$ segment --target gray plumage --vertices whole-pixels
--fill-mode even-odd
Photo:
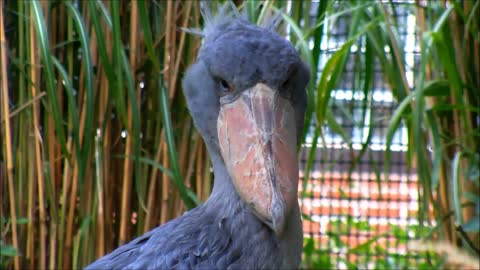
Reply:
[[[291,44],[271,30],[253,25],[246,21],[232,5],[227,4],[221,10],[218,16],[213,16],[208,8],[201,7],[206,26],[202,32],[195,31],[205,38],[196,62],[185,75],[183,83],[184,93],[196,126],[204,139],[212,161],[215,178],[214,188],[210,197],[204,204],[122,246],[88,266],[87,269],[291,269],[298,268],[300,261],[303,241],[299,207],[295,205],[287,218],[285,233],[280,238],[253,213],[242,200],[235,189],[220,152],[217,131],[217,120],[220,108],[219,98],[222,90],[219,80],[227,81],[238,93],[256,83],[262,82],[278,89],[281,95],[289,98],[294,109],[298,135],[302,132],[306,101],[305,87],[309,79],[309,71]]]

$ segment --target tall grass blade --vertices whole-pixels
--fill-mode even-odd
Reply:
[[[63,121],[58,98],[55,91],[54,77],[52,64],[50,47],[47,30],[41,7],[39,1],[30,2],[33,14],[34,24],[38,39],[41,53],[41,58],[44,65],[46,85],[48,95],[54,120],[55,128],[57,135],[63,154],[68,157],[70,154],[67,150],[65,138],[64,129],[62,125]]]
[[[178,190],[182,199],[186,206],[190,209],[199,204],[200,204],[200,201],[196,195],[191,190],[187,188],[182,180],[180,169],[178,163],[178,158],[175,146],[175,142],[173,137],[173,133],[168,103],[167,92],[165,88],[161,79],[159,79],[160,101],[159,99],[165,131],[165,135],[167,143],[168,153],[169,158],[172,169],[173,179],[172,179]]]

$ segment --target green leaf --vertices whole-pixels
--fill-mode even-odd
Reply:
[[[470,192],[464,192],[463,195],[468,200],[476,204],[480,204],[480,195],[475,194]]]
[[[4,246],[3,243],[0,246],[0,256],[4,256],[9,257],[19,256],[19,254],[15,248],[13,246],[9,245]]]
[[[91,0],[93,1],[88,1],[91,17],[93,25],[97,39],[98,45],[98,50],[101,62],[104,67],[104,70],[110,84],[115,84],[115,80],[114,73],[111,63],[108,57],[108,52],[105,40],[105,34],[101,26],[99,12],[96,10],[98,5],[102,11],[105,8],[101,2]],[[103,12],[104,17],[110,30],[112,29],[112,24],[108,12]]]
[[[61,111],[55,83],[55,76],[53,72],[52,61],[51,59],[52,55],[50,51],[50,44],[47,29],[39,1],[32,1],[30,2],[34,15],[33,13],[34,24],[40,46],[41,57],[43,64],[43,69],[45,72],[45,78],[47,87],[48,99],[50,102],[52,115],[54,120],[55,130],[57,132],[56,136],[59,140],[62,152],[70,161],[70,154],[67,149],[64,130],[62,125],[63,121],[63,115]]]
[[[331,110],[327,110],[326,113],[326,117],[327,123],[331,130],[335,133],[339,135],[340,135],[344,142],[345,142],[350,145],[351,144],[351,140],[341,125],[337,123],[337,121],[332,113],[332,111]]]
[[[110,83],[114,83],[114,87],[110,87],[110,95],[114,100],[118,114],[123,123],[127,123],[127,106],[125,102],[125,91],[123,83],[125,79],[123,77],[124,73],[122,68],[123,64],[123,59],[124,49],[121,38],[120,13],[119,1],[110,1],[111,9],[112,33],[113,40],[112,55],[112,70],[114,81],[110,81]],[[109,18],[107,13],[105,18]],[[130,67],[123,67],[128,69]]]
[[[480,231],[480,215],[476,215],[470,220],[469,221],[462,225],[463,230],[467,232],[479,233]]]
[[[132,118],[131,124],[132,125],[128,124],[130,131],[133,135],[134,169],[134,176],[135,181],[134,181],[136,193],[140,204],[142,208],[146,211],[146,208],[144,196],[144,192],[141,192],[144,183],[141,179],[140,174],[139,160],[140,154],[140,116],[137,97],[135,91],[135,84],[127,57],[123,50],[118,53],[120,53],[124,76],[126,83],[128,97],[130,101],[131,106]]]
[[[368,240],[363,243],[358,245],[354,247],[349,249],[348,252],[349,254],[354,253],[368,253],[372,248],[372,244],[376,243],[379,238],[385,237],[389,234],[386,233],[383,233],[372,237]]]
[[[171,121],[169,108],[168,95],[167,90],[164,86],[161,78],[158,79],[160,94],[160,108],[162,115],[163,120],[168,151],[169,160],[172,168],[173,177],[173,181],[176,186],[185,205],[190,209],[201,203],[196,194],[186,187],[182,179],[182,178],[178,162],[178,156],[176,150],[175,143]]]
[[[52,56],[53,63],[57,69],[63,80],[63,84],[65,88],[68,101],[69,109],[70,114],[71,114],[70,118],[72,121],[73,126],[73,130],[72,135],[74,144],[76,149],[80,149],[80,133],[79,115],[77,106],[75,98],[75,92],[70,79],[67,72],[59,60]],[[79,161],[81,159],[81,151],[75,151],[75,155]]]
[[[303,220],[312,221],[313,221],[313,220],[310,215],[302,213],[301,215]]]
[[[320,255],[318,259],[314,260],[313,265],[313,269],[334,269],[334,266],[331,259],[331,255],[326,252],[322,252],[324,253]]]
[[[21,225],[28,224],[28,220],[29,221],[27,217],[17,217],[16,221],[17,225]]]
[[[79,178],[82,183],[86,166],[89,158],[89,154],[91,149],[92,139],[94,104],[94,87],[93,82],[94,78],[93,71],[93,65],[90,50],[91,52],[89,34],[87,28],[84,23],[82,15],[78,11],[70,2],[65,2],[66,7],[74,20],[82,50],[82,60],[84,61],[85,87],[85,103],[86,105],[85,110],[86,114],[84,124],[83,144],[81,149],[77,149],[81,152],[81,158],[79,161]]]
[[[432,135],[434,152],[433,159],[432,178],[431,187],[434,191],[438,186],[440,182],[440,175],[442,168],[442,163],[441,163],[443,155],[443,147],[442,143],[440,139],[441,138],[440,129],[436,121],[432,111],[426,111],[426,116],[430,125],[430,131]]]
[[[450,85],[449,81],[441,79],[440,80],[436,80],[428,82],[426,84],[423,90],[425,96],[448,96],[450,93]]]
[[[477,185],[477,187],[480,186],[480,154],[476,154],[478,153],[474,154],[473,154],[469,160],[469,165],[468,169],[466,173],[466,178],[468,179]]]
[[[154,50],[152,34],[151,30],[146,2],[144,0],[140,0],[136,2],[136,3],[138,7],[139,16],[141,25],[142,27],[141,28],[144,34],[145,43],[150,61],[153,63],[154,67],[155,73],[159,71],[160,69],[160,64],[158,58],[155,54]]]
[[[307,238],[303,241],[305,242],[303,250],[305,255],[307,256],[311,256],[312,255],[315,248],[315,246],[314,239],[310,238]]]
[[[143,157],[139,157],[139,161],[151,166],[159,170],[163,173],[172,178],[173,176],[173,175],[172,171],[165,167],[161,165],[161,164],[150,158]],[[131,160],[135,160],[135,156],[117,155],[113,155],[113,157],[127,158]]]
[[[16,221],[17,225],[21,225],[29,223],[28,222],[28,218],[26,217],[17,217]],[[9,223],[11,222],[11,218],[9,216],[8,218],[1,216],[0,219],[0,224],[2,225],[8,222]]]
[[[466,154],[463,152],[457,152],[454,157],[454,158],[452,162],[452,174],[451,179],[452,191],[451,195],[452,197],[454,213],[456,218],[456,222],[460,225],[463,225],[463,216],[461,202],[461,192],[460,187],[461,185],[459,177],[460,166],[460,162],[461,158]]]

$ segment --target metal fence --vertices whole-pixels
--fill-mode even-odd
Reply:
[[[353,47],[341,80],[331,95],[330,109],[336,121],[345,131],[350,139],[348,143],[326,125],[322,127],[323,138],[318,140],[313,165],[308,181],[303,181],[301,205],[304,216],[304,228],[305,238],[315,240],[318,249],[326,255],[327,263],[336,268],[368,268],[372,269],[405,267],[421,264],[425,257],[408,251],[406,244],[407,240],[416,238],[424,229],[417,219],[418,207],[418,184],[415,172],[406,165],[405,154],[407,147],[407,133],[405,127],[401,127],[396,131],[391,147],[391,159],[388,180],[384,174],[385,164],[386,130],[393,111],[397,105],[385,80],[380,65],[375,64],[375,74],[372,88],[365,92],[357,83],[358,70],[365,59],[364,46],[361,42]],[[398,20],[406,64],[407,82],[412,84],[418,50],[415,38],[415,17],[412,11],[397,4],[395,9]],[[325,25],[329,37],[322,42],[322,59],[327,60],[347,39],[349,17],[341,16],[333,24]],[[309,134],[301,154],[301,171],[305,170],[305,166],[312,146],[312,134]],[[317,17],[312,13],[312,20]],[[321,72],[324,62],[319,67]]]

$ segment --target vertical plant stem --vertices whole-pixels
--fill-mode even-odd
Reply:
[[[60,197],[60,206],[61,208],[59,214],[59,228],[58,232],[59,236],[57,245],[60,250],[65,248],[65,229],[66,224],[65,223],[67,211],[67,200],[70,188],[72,174],[70,166],[64,166],[62,176],[62,187],[63,191]],[[63,263],[65,254],[65,252],[60,252],[58,256],[57,267],[63,267]],[[67,145],[67,149],[71,152],[73,142],[70,136]],[[64,159],[64,163],[68,163],[66,156]]]
[[[161,205],[160,220],[160,224],[161,224],[165,223],[168,219],[169,205],[169,198],[170,180],[168,175],[164,173],[162,173],[162,177],[161,198]],[[168,168],[169,164],[168,152],[166,143],[164,140],[162,143],[163,153],[162,158],[164,166]],[[162,134],[165,134],[165,129],[164,131]]]
[[[119,241],[119,245],[124,244],[128,239],[127,233],[129,228],[130,204],[131,197],[132,175],[132,162],[126,157],[124,161],[122,183],[122,201],[120,230]],[[132,146],[133,135],[132,132],[129,132],[126,139],[125,150],[125,156],[130,156],[132,153],[133,144]],[[127,114],[127,120],[131,127],[132,119],[132,113],[131,106],[129,104]]]
[[[98,99],[98,106],[99,110],[98,115],[98,127],[95,141],[96,165],[96,178],[98,203],[96,229],[96,234],[101,242],[95,250],[95,257],[98,258],[105,254],[107,248],[106,246],[108,242],[105,235],[108,219],[106,219],[106,213],[110,213],[106,208],[106,201],[110,197],[103,195],[108,193],[108,185],[110,162],[110,132],[111,122],[107,120],[110,113],[108,97],[108,91],[100,91]],[[104,69],[107,67],[101,66],[101,71],[98,78],[99,89],[109,89],[109,82]],[[111,56],[111,49],[106,49],[105,53]],[[95,39],[101,38],[95,31]],[[98,50],[104,50],[100,45]],[[97,15],[92,14],[92,17]]]
[[[72,268],[72,252],[74,223],[74,219],[75,203],[77,195],[78,179],[78,162],[74,162],[71,170],[70,177],[67,177],[68,174],[64,175],[64,183],[68,183],[64,188],[64,194],[65,198],[64,211],[69,211],[66,214],[66,228],[64,249],[63,256],[63,263],[58,266],[67,269]],[[72,77],[74,76],[73,72],[75,61],[74,49],[73,46],[68,46],[67,49],[66,63],[67,63],[68,74]],[[72,40],[74,36],[73,31],[73,20],[71,15],[67,15],[67,40]],[[80,151],[80,149],[76,149],[73,151]],[[80,140],[82,138],[79,136]]]
[[[187,151],[189,148],[189,137],[188,122],[184,122],[183,125],[182,131],[183,131],[180,142],[179,159],[179,163],[180,171],[182,175],[185,175],[186,171]],[[177,195],[174,198],[174,209],[176,209],[174,216],[178,216],[182,214],[184,209],[183,210],[182,202],[181,198],[178,193],[174,193]],[[188,187],[187,183],[188,179],[187,178],[183,178],[186,187]]]
[[[36,269],[36,250],[35,246],[36,230],[34,220],[35,212],[34,208],[36,204],[35,181],[35,166],[32,164],[35,164],[35,155],[28,155],[27,161],[33,166],[28,166],[29,170],[28,179],[28,220],[27,251],[27,257],[29,260],[29,269]],[[34,147],[35,143],[32,139],[27,143],[30,149]],[[28,136],[32,135],[29,131]],[[29,130],[31,130],[30,127],[29,125]]]
[[[204,144],[201,144],[198,149],[196,156],[196,178],[195,176],[196,182],[197,196],[202,200],[204,200],[203,193],[203,185],[205,184],[203,181],[203,172],[202,174],[203,168],[203,158],[204,154],[203,153],[205,148]]]
[[[166,5],[167,5],[166,9],[165,26],[166,24],[165,31],[165,40],[164,63],[164,74],[163,78],[166,83],[167,87],[167,91],[170,91],[170,85],[171,63],[171,47],[173,43],[172,40],[171,33],[172,17],[173,1],[167,1]],[[171,99],[170,95],[169,94],[169,99]]]
[[[204,161],[202,170],[203,172],[203,182],[202,180],[203,188],[203,195],[205,201],[208,197],[212,189],[212,184],[213,182],[211,170],[211,165],[208,152],[205,146],[204,151],[204,155],[202,159]]]
[[[175,62],[173,71],[172,78],[176,79],[178,75],[179,71],[180,63],[183,59],[183,50],[185,42],[186,34],[183,30],[181,33],[180,31],[180,40],[175,59]],[[186,5],[186,8],[184,16],[183,14],[184,18],[181,27],[186,28],[187,28],[188,23],[188,19],[190,18],[191,9],[194,2],[195,1],[187,1],[183,3]],[[175,83],[176,82],[172,81],[172,89],[168,89],[170,90],[170,96],[174,97],[176,88],[174,88]]]
[[[192,150],[188,162],[187,170],[185,176],[186,181],[188,181],[186,184],[188,188],[192,188],[192,184],[191,181],[195,166],[196,157],[198,152],[200,148],[200,136],[198,132],[195,132],[193,136],[192,142],[193,142],[190,148]],[[196,189],[197,191],[197,197],[198,195],[200,200],[202,200],[203,199],[199,196],[198,189]]]
[[[0,5],[0,59],[1,63],[0,70],[2,79],[1,84],[2,91],[0,92],[1,102],[0,106],[3,115],[4,129],[4,141],[5,145],[1,146],[4,150],[4,157],[6,158],[7,168],[7,176],[9,195],[9,203],[12,226],[12,241],[13,247],[18,251],[19,250],[17,229],[16,208],[16,203],[14,183],[13,166],[12,144],[10,116],[8,102],[9,98],[8,91],[7,62],[7,45],[5,37],[3,11],[3,5]],[[14,269],[20,269],[20,263],[19,256],[14,256]]]
[[[402,58],[402,55],[399,48],[398,47],[398,43],[392,30],[392,23],[390,22],[391,16],[392,15],[389,15],[383,2],[379,2],[383,12],[385,20],[386,20],[386,25],[390,39],[393,49],[395,58],[397,62],[399,73],[401,76],[402,81],[404,89],[407,94],[410,94],[410,89],[407,81],[406,76],[404,65],[404,62]]]
[[[440,205],[442,208],[443,213],[448,213],[450,208],[448,199],[449,195],[449,190],[448,185],[449,185],[444,173],[444,168],[442,165],[438,173],[439,181],[439,196]],[[417,36],[420,41],[427,28],[426,24],[426,20],[425,9],[418,0],[416,2],[416,9],[415,7],[417,25],[419,26]],[[452,223],[450,218],[443,223],[444,230],[443,231],[448,241],[453,241],[455,230]],[[432,80],[432,70],[431,65],[429,62],[425,67],[425,80]],[[427,97],[427,101],[432,108],[435,104],[435,98],[431,97]]]
[[[103,190],[102,165],[102,156],[101,149],[102,151],[101,140],[101,132],[99,128],[95,138],[95,153],[96,175],[96,184],[98,200],[97,221],[96,238],[95,242],[97,243],[95,247],[96,249],[96,253],[97,257],[101,256],[105,252],[104,221],[104,213]]]
[[[121,220],[120,235],[120,243],[124,243],[128,240],[127,235],[127,231],[129,227],[130,215],[130,205],[133,168],[130,159],[126,158],[124,162],[123,187]],[[130,66],[130,70],[134,71],[136,66],[137,38],[136,34],[138,31],[138,5],[131,5],[130,22],[130,52],[129,56]],[[127,118],[129,129],[129,133],[126,139],[125,156],[130,156],[133,152],[133,143],[135,138],[133,132],[133,121],[139,121],[139,119],[133,119],[132,114],[132,108],[137,100],[130,100],[130,103],[128,103]],[[140,181],[140,179],[135,179],[136,181]]]
[[[35,176],[37,180],[38,202],[39,212],[39,219],[40,231],[38,240],[39,242],[39,258],[38,269],[46,269],[46,260],[47,256],[46,251],[46,221],[45,217],[44,190],[43,159],[41,153],[41,148],[40,144],[42,140],[40,132],[39,114],[40,112],[38,103],[33,103],[33,125],[32,129],[34,136],[34,145],[35,167],[36,171]],[[38,64],[36,51],[37,45],[34,30],[35,32],[35,23],[32,18],[31,22],[30,33],[30,46],[31,74],[32,87],[30,87],[31,95],[36,97],[37,93],[36,86],[41,84],[40,83],[39,75],[37,71]],[[33,17],[33,9],[31,13],[33,19]]]
[[[26,256],[29,261],[29,269],[36,269],[36,254],[35,249],[36,227],[34,221],[35,212],[34,207],[36,204],[35,173],[35,155],[31,155],[27,155],[28,169],[28,177],[27,181],[28,187],[28,202],[27,207],[28,211],[27,218],[28,216],[27,239],[27,245]],[[31,63],[33,63],[33,57],[32,59],[34,44],[34,32],[32,20],[28,20],[25,24],[25,34],[27,42],[25,58]],[[28,149],[33,149],[36,143],[35,140],[31,140],[32,131],[31,117],[32,113],[30,113],[27,124],[27,135],[29,138],[26,143]],[[31,14],[30,5],[20,5],[23,14]],[[30,80],[33,72],[33,64],[27,68],[27,80]],[[31,85],[27,84],[28,86],[25,92],[30,92]]]
[[[148,194],[147,212],[145,218],[146,220],[144,226],[144,233],[151,229],[153,218],[155,215],[154,211],[156,210],[154,205],[156,197],[156,189],[157,191],[156,185],[158,177],[158,170],[155,169],[152,173],[150,179],[150,184]],[[160,143],[157,149],[155,157],[156,162],[160,163],[164,149],[164,143]],[[160,142],[165,141],[163,129],[160,129]],[[160,207],[160,213],[162,210]]]

